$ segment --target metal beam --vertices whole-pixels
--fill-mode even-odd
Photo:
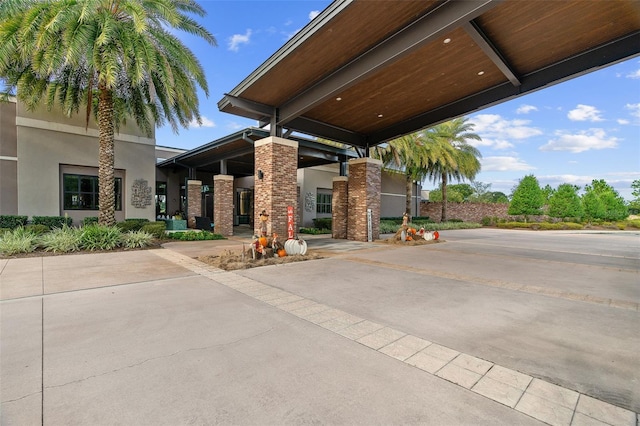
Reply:
[[[418,130],[435,125],[441,122],[501,103],[508,100],[588,73],[631,58],[640,55],[640,30],[632,33],[613,41],[586,51],[567,59],[521,77],[521,86],[513,86],[510,82],[501,84],[489,89],[419,115],[410,119],[369,135],[370,144],[376,145]]]
[[[481,29],[475,21],[471,21],[463,24],[463,27],[468,34],[484,52],[487,56],[509,80],[514,86],[519,86],[521,83],[517,76],[501,53],[488,37]]]
[[[348,145],[357,146],[362,146],[366,143],[363,135],[341,128],[304,117],[299,117],[289,122],[286,127],[289,129],[302,133],[322,138],[338,141]]]
[[[448,33],[454,29],[471,20],[497,5],[502,0],[478,0],[474,1],[447,1],[352,61],[339,69],[302,93],[279,107],[278,124],[284,125],[317,105],[334,96],[385,67],[409,54],[425,44]]]
[[[221,111],[229,105],[243,111],[251,114],[248,118],[253,118],[262,119],[266,117],[271,117],[275,115],[275,108],[272,106],[249,100],[227,94],[225,94],[223,98],[218,103],[218,107]]]

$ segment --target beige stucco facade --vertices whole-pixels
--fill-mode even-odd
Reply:
[[[64,173],[98,176],[98,131],[92,118],[87,129],[83,114],[77,114],[69,118],[55,112],[49,112],[44,108],[30,112],[18,101],[14,120],[1,119],[1,152],[11,151],[12,138],[3,136],[15,130],[15,157],[2,161],[3,171],[5,163],[12,162],[16,167],[16,182],[2,180],[0,214],[15,214],[32,216],[59,216],[67,214],[78,224],[85,217],[98,215],[97,210],[65,210],[63,200],[62,177]],[[154,221],[155,213],[153,198],[155,191],[155,140],[153,135],[149,138],[134,126],[129,125],[121,128],[115,136],[115,175],[122,179],[122,208],[116,212],[116,220],[120,221],[126,218],[146,218]],[[138,186],[145,183],[151,190],[151,203],[146,205],[134,199],[134,184]]]

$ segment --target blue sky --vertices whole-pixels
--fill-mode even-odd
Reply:
[[[492,184],[491,190],[509,193],[518,180],[528,174],[534,174],[543,186],[547,184],[556,187],[563,182],[583,186],[593,179],[604,179],[627,199],[631,199],[630,182],[640,178],[640,57],[627,61],[469,115],[483,141],[475,144],[482,153],[482,170],[475,180]],[[219,112],[216,105],[225,93],[232,89],[328,5],[330,1],[301,0],[295,1],[228,1],[200,1],[209,14],[198,20],[217,38],[218,46],[214,48],[201,41],[186,35],[179,35],[199,58],[205,69],[210,92],[209,99],[201,95],[199,104],[204,125],[181,130],[177,136],[167,127],[157,129],[156,134],[157,145],[191,149],[246,127],[256,125],[254,121]],[[434,188],[434,183],[426,182],[424,189]]]

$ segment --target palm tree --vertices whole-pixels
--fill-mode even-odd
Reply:
[[[443,158],[433,163],[430,168],[428,175],[435,181],[440,179],[443,199],[441,221],[447,221],[447,184],[448,180],[455,179],[459,181],[466,179],[473,180],[481,168],[480,160],[481,154],[479,150],[468,143],[467,140],[481,140],[480,136],[472,132],[475,124],[468,122],[468,118],[462,117],[437,125],[425,131],[425,136],[437,144],[446,144],[453,148],[454,152],[452,160]]]
[[[192,0],[1,0],[0,5],[0,79],[5,80],[7,94],[17,88],[16,97],[32,110],[42,103],[51,109],[55,106],[67,115],[78,112],[81,106],[86,107],[87,125],[93,109],[99,130],[99,224],[115,224],[114,175],[114,132],[129,118],[133,118],[141,129],[151,136],[154,126],[169,123],[176,133],[179,125],[186,128],[192,120],[202,122],[198,110],[197,85],[208,95],[208,87],[202,67],[194,55],[171,31],[176,29],[201,37],[213,46],[216,38],[186,14],[205,15],[204,9]]]
[[[451,161],[452,157],[455,153],[449,144],[440,144],[434,143],[422,133],[412,133],[391,141],[384,146],[376,146],[372,152],[373,157],[381,160],[388,170],[396,171],[400,170],[405,175],[406,183],[406,203],[405,210],[408,214],[411,210],[412,188],[414,181],[421,181],[428,176],[429,170],[436,161]]]

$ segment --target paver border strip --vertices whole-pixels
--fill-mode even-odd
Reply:
[[[382,354],[414,367],[546,423],[554,425],[568,425],[595,424],[637,426],[640,422],[640,414],[586,395],[470,355],[368,320],[237,274],[210,266],[197,260],[168,249],[154,250],[157,255],[254,299],[313,324],[317,325]],[[271,294],[281,294],[279,298],[264,300],[259,298]]]

